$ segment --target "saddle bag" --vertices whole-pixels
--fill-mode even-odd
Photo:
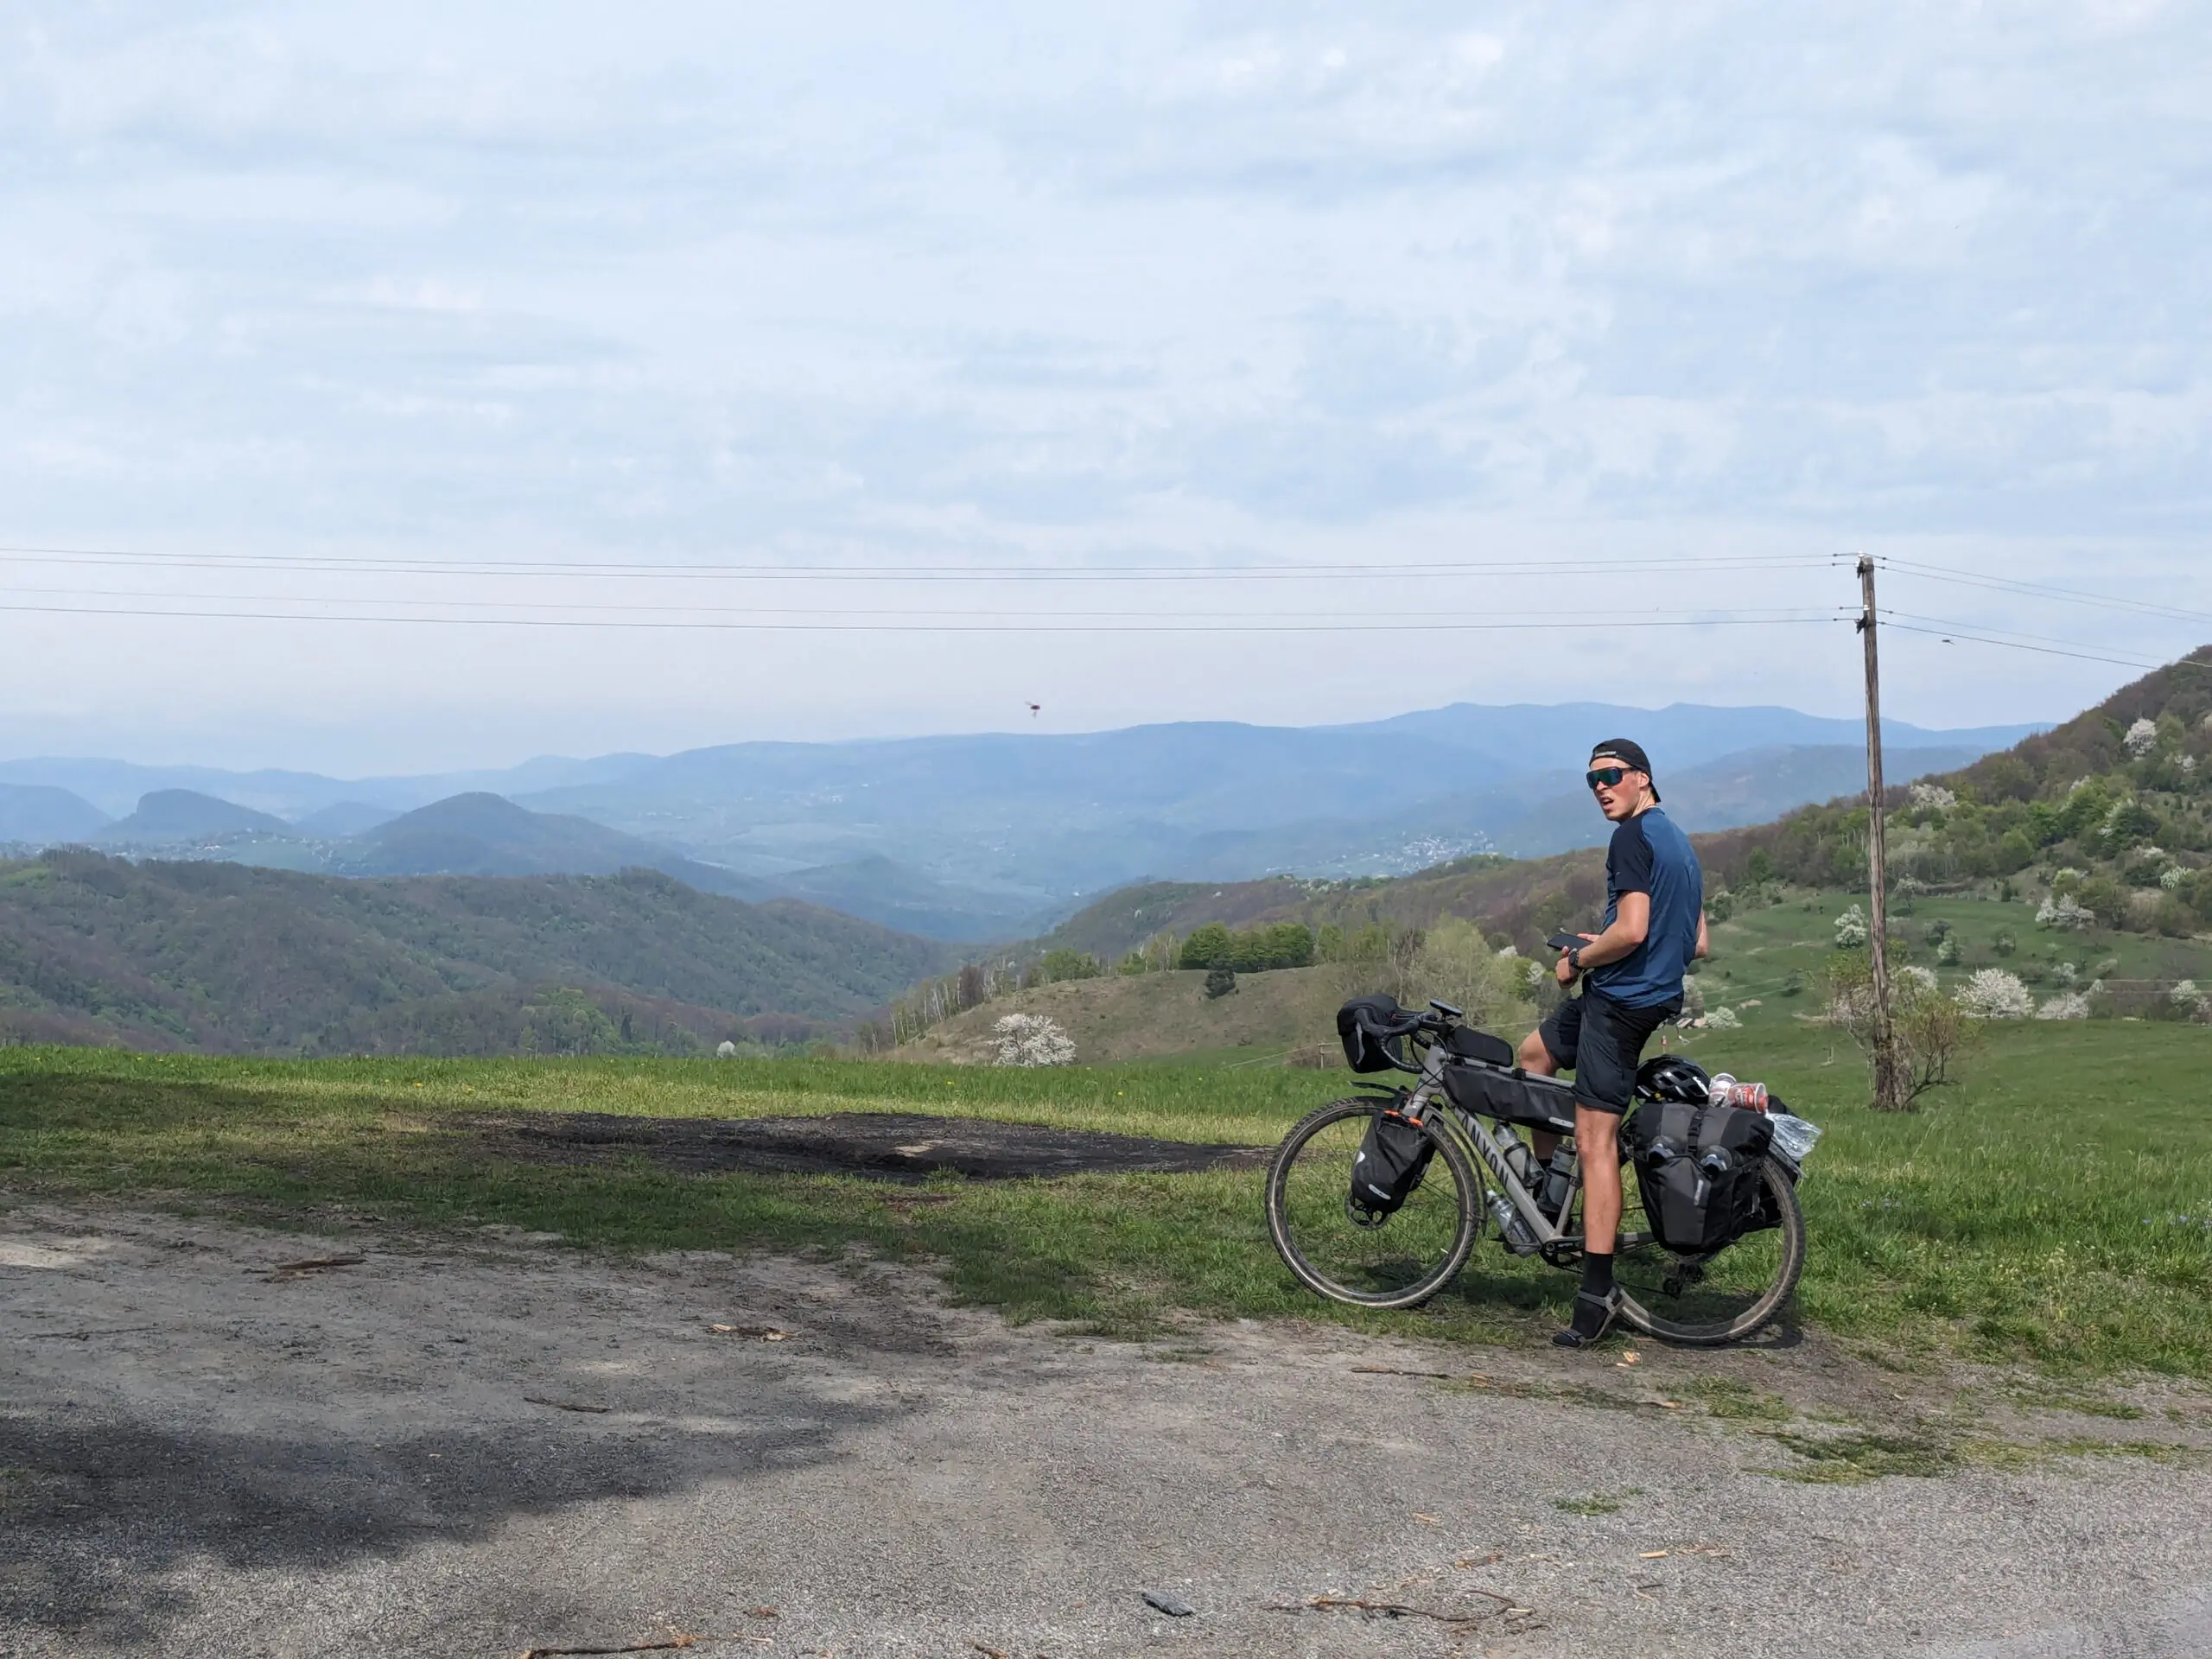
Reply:
[[[1645,1211],[1662,1244],[1681,1255],[1708,1255],[1746,1233],[1776,1224],[1779,1218],[1765,1193],[1765,1166],[1773,1129],[1763,1115],[1748,1109],[1651,1100],[1638,1107],[1625,1124],[1624,1143],[1635,1165]]]
[[[1349,1202],[1372,1226],[1396,1212],[1421,1183],[1435,1148],[1433,1141],[1419,1123],[1395,1109],[1385,1109],[1372,1118],[1355,1157]]]

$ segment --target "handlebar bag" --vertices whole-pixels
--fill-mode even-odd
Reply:
[[[1624,1143],[1635,1166],[1647,1216],[1662,1244],[1681,1255],[1712,1255],[1746,1233],[1777,1223],[1765,1195],[1764,1169],[1772,1129],[1764,1115],[1748,1109],[1653,1100],[1638,1107],[1624,1125]]]
[[[1420,1123],[1394,1109],[1385,1109],[1372,1117],[1355,1158],[1349,1200],[1371,1226],[1395,1213],[1421,1185],[1435,1149],[1433,1141]]]
[[[1348,1063],[1354,1072],[1369,1073],[1393,1069],[1394,1061],[1403,1062],[1403,1036],[1384,1036],[1380,1030],[1405,1020],[1407,1014],[1389,995],[1380,993],[1348,1000],[1337,1013],[1337,1027]]]

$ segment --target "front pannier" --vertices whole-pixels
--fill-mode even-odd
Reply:
[[[1653,1100],[1637,1108],[1625,1126],[1624,1142],[1635,1164],[1647,1217],[1663,1246],[1684,1255],[1710,1255],[1750,1230],[1775,1224],[1765,1194],[1765,1160],[1771,1141],[1771,1126],[1762,1114],[1745,1109]]]
[[[1394,1109],[1385,1109],[1372,1117],[1356,1155],[1348,1202],[1358,1220],[1370,1226],[1377,1225],[1398,1211],[1421,1183],[1436,1146],[1420,1123]]]
[[[1374,1027],[1386,1027],[1404,1019],[1405,1012],[1392,996],[1380,993],[1349,1000],[1340,1008],[1336,1020],[1341,1043],[1351,1069],[1357,1073],[1369,1073],[1394,1069],[1394,1062],[1403,1063],[1403,1037],[1378,1037]]]

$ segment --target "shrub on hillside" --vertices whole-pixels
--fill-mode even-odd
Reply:
[[[1868,918],[1860,906],[1855,901],[1836,918],[1834,932],[1834,945],[1839,949],[1854,949],[1866,947],[1869,943],[1871,932]]]
[[[1904,1069],[1906,1103],[1910,1106],[1927,1092],[1953,1082],[1952,1071],[1959,1061],[1981,1042],[1979,1028],[1955,996],[1944,995],[1926,969],[1906,968],[1891,982],[1891,1030],[1897,1058]],[[1830,957],[1827,973],[1827,1020],[1849,1034],[1872,1064],[1875,1024],[1870,957],[1853,952]]]
[[[1072,1040],[1057,1022],[1046,1016],[1016,1013],[1003,1016],[995,1023],[995,1063],[1003,1067],[1039,1067],[1071,1065],[1077,1053]]]
[[[2089,999],[2086,994],[2079,992],[2067,992],[2047,1000],[2036,1009],[2035,1018],[2040,1020],[2087,1020],[2089,1016]]]
[[[1970,1018],[1983,1020],[2027,1019],[2034,1011],[2034,1004],[2028,989],[2018,976],[2002,969],[1982,969],[1969,976],[1956,995],[1961,1010]]]
[[[2047,897],[2036,912],[2036,925],[2063,931],[2081,931],[2094,925],[2097,919],[2094,912],[2081,903],[2071,893],[2055,893]]]

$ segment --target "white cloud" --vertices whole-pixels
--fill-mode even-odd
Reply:
[[[2187,570],[2206,530],[2208,75],[2212,32],[2199,8],[2115,5],[1878,7],[1807,14],[1718,3],[1544,13],[1455,6],[846,7],[773,14],[699,4],[397,4],[363,13],[266,0],[33,9],[0,47],[0,354],[18,391],[0,410],[0,542],[442,556],[1069,560],[1444,556],[1469,550],[1898,550],[2015,575]],[[855,649],[599,637],[588,653],[505,635],[469,651],[392,632],[328,635],[289,666],[374,724],[378,670],[405,659],[401,696],[426,709],[501,701],[518,721],[701,735],[995,719],[1004,679],[1052,672],[1095,717],[1353,715],[1444,697],[1535,696],[1557,672],[1550,639],[1415,654],[1380,683],[1353,650],[1224,640],[1203,672],[1181,639]],[[158,694],[220,730],[234,713],[296,702],[298,681],[245,664],[207,674],[204,631],[0,613],[0,713],[74,699],[124,728]],[[2124,671],[1898,642],[1893,685],[1928,721],[2062,715]],[[1852,666],[1844,642],[1733,655],[1722,697],[1839,706]],[[1916,608],[2174,652],[2192,631],[1926,592]],[[1616,603],[1827,601],[1835,582],[1707,581],[1686,572],[1614,584]],[[1536,581],[1451,589],[1451,603],[1554,612],[1575,598]],[[733,650],[790,677],[702,714]],[[1176,595],[1089,590],[1065,603],[1159,607]],[[1654,696],[1628,671],[1568,695]],[[1300,593],[1314,609],[1356,607],[1357,588]]]

